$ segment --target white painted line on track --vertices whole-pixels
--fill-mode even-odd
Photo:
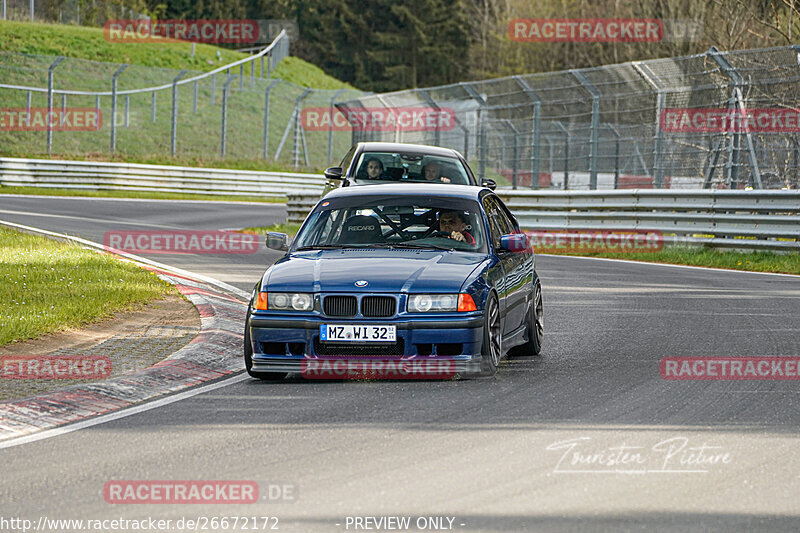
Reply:
[[[115,420],[127,417],[183,400],[203,393],[208,392],[250,379],[246,373],[242,373],[208,385],[198,387],[163,398],[126,408],[71,424],[0,442],[0,449],[9,448],[62,435]]]
[[[619,262],[631,264],[657,266],[673,268],[678,268],[697,269],[707,271],[712,271],[733,273],[766,275],[790,277],[800,277],[800,275],[782,273],[762,272],[743,270],[725,269],[721,268],[697,266],[693,265],[682,265],[663,263],[608,258],[581,256],[537,253],[537,255],[552,257],[582,259]]]
[[[112,253],[133,261],[155,267],[177,275],[195,279],[216,286],[232,293],[249,301],[251,294],[214,278],[198,274],[139,256],[104,246],[104,245],[85,239],[15,223],[6,221],[0,220],[0,225],[16,228],[73,241],[100,250]]]
[[[27,194],[0,194],[0,197],[16,198],[28,198],[47,199],[52,198],[66,200],[85,200],[137,202],[167,202],[176,203],[225,204],[248,205],[258,206],[271,205],[285,205],[285,201],[279,200],[272,202],[259,202],[224,200],[202,200],[160,199],[134,198],[102,197],[72,196],[40,195]]]
[[[83,220],[95,222],[106,223],[139,227],[154,227],[170,229],[174,230],[179,228],[172,226],[161,225],[141,222],[129,222],[118,220],[106,219],[80,216],[64,215],[41,213],[34,213],[23,211],[10,210],[0,209],[0,213],[26,216],[30,217],[51,218]]]

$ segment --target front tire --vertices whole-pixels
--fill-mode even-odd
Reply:
[[[251,377],[262,380],[277,381],[284,379],[288,373],[272,372],[258,372],[252,370],[252,358],[253,352],[249,326],[250,316],[250,309],[248,305],[245,325],[244,338],[244,358],[246,370]]]
[[[541,285],[538,279],[534,285],[533,296],[533,301],[526,316],[527,337],[527,341],[523,344],[514,348],[510,353],[517,356],[540,355],[542,348],[544,333],[543,306]]]
[[[481,362],[483,373],[487,375],[492,376],[496,373],[502,353],[502,330],[500,322],[499,304],[496,296],[492,292],[487,299],[484,315],[483,340],[481,354]]]

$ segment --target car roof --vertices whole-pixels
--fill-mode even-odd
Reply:
[[[395,197],[410,196],[425,196],[469,199],[478,201],[483,191],[491,193],[490,189],[471,185],[462,185],[438,183],[428,183],[414,182],[412,183],[388,183],[372,185],[364,185],[353,187],[342,187],[335,189],[326,195],[324,199],[364,196],[391,196]]]
[[[359,144],[361,151],[380,152],[417,152],[426,155],[436,155],[450,157],[459,157],[460,155],[457,151],[453,149],[434,146],[402,143],[378,142],[363,142]]]

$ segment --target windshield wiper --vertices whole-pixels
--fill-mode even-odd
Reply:
[[[446,247],[434,244],[423,244],[401,243],[374,243],[369,245],[369,247],[378,248],[396,248],[419,249],[432,249],[443,250],[448,251],[456,249],[452,247]]]

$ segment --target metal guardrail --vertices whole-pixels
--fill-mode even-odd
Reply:
[[[285,197],[292,192],[320,196],[325,182],[323,175],[170,166],[82,161],[41,160],[10,158],[0,158],[0,185],[49,188],[175,192],[208,195],[223,195],[266,198]]]
[[[525,229],[622,231],[645,230],[662,232],[666,243],[699,244],[720,247],[800,251],[800,191],[674,190],[554,191],[497,190],[500,195]]]
[[[498,193],[525,230],[659,231],[665,243],[761,250],[787,250],[800,252],[800,191],[774,191],[760,190],[746,191],[724,190],[619,190],[597,191],[524,191],[498,188]],[[292,194],[287,205],[290,222],[301,222],[319,199],[318,195]]]

